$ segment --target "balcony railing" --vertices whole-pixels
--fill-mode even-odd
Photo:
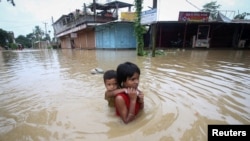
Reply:
[[[63,22],[58,21],[57,23],[53,25],[53,26],[55,30],[55,34],[58,34],[71,29],[85,23],[104,23],[116,20],[118,18],[110,16],[90,15],[79,15],[78,17],[71,21],[66,23],[67,24],[62,24]],[[65,19],[60,19],[63,20]]]

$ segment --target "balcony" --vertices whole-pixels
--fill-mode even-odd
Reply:
[[[59,34],[60,33],[76,27],[83,24],[92,23],[104,23],[116,20],[118,19],[115,17],[110,16],[94,15],[80,15],[75,18],[71,18],[69,15],[65,16],[65,15],[61,17],[57,22],[53,24],[53,26],[55,30],[55,34]]]
[[[124,8],[128,7],[129,8],[128,11],[130,11],[131,6],[133,6],[134,5],[122,2],[116,1],[114,1],[109,3],[103,4],[93,3],[87,7],[86,7],[84,3],[84,7],[83,11],[81,11],[78,9],[75,10],[77,11],[72,12],[67,15],[62,15],[54,24],[53,22],[53,26],[55,34],[56,35],[60,34],[66,31],[68,31],[77,27],[85,24],[86,26],[90,24],[91,25],[95,24],[104,23],[116,20],[118,19],[118,9],[120,8]],[[91,11],[89,10],[90,8],[91,10]]]

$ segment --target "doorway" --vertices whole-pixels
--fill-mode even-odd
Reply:
[[[193,40],[193,47],[204,47],[209,48],[210,43],[209,45],[210,40],[209,35],[210,29],[210,25],[199,25],[198,28],[196,38],[194,35]]]

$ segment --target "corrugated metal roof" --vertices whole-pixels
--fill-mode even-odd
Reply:
[[[231,19],[230,19],[224,15],[220,12],[218,12],[217,19],[216,20],[220,22],[229,22],[227,23],[231,22]]]

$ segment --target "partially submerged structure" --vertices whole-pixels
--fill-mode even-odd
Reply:
[[[153,23],[157,26],[156,41],[156,47],[165,48],[177,47],[188,48],[196,48],[200,47],[209,48],[250,48],[250,20],[231,20],[219,12],[216,20],[214,21],[208,20],[209,13],[199,12],[184,12],[189,16],[185,17],[181,13],[178,21],[157,21]],[[150,40],[150,32],[149,30],[146,40]],[[151,45],[149,41],[146,46],[150,47]],[[191,16],[189,15],[193,15],[193,20]]]
[[[133,26],[133,22],[122,22],[124,21],[117,22],[118,18],[118,10],[121,8],[128,8],[129,13],[132,5],[132,4],[122,2],[118,1],[114,1],[105,4],[93,3],[87,6],[84,4],[83,10],[76,9],[76,11],[72,12],[67,15],[62,15],[53,25],[55,32],[55,36],[59,39],[61,48],[75,48],[84,49],[107,48],[123,48],[127,46],[135,48],[135,39],[132,35],[134,34],[131,29]],[[130,42],[134,44],[126,44]]]
[[[104,24],[102,24],[98,26],[97,25],[95,29],[96,45],[96,49],[132,49],[136,47],[136,38],[134,32],[134,23],[132,22],[127,21],[119,22],[114,21]]]
[[[105,4],[93,3],[87,6],[84,4],[83,10],[77,10],[66,15],[62,15],[53,25],[55,32],[55,36],[59,39],[61,48],[95,49],[119,49],[136,48],[136,40],[134,30],[134,23],[133,21],[135,13],[131,11],[132,4],[117,1],[113,1]],[[145,47],[152,47],[152,26],[156,27],[155,41],[155,46],[159,48],[170,48],[174,47],[189,48],[250,48],[250,20],[231,20],[219,12],[216,20],[213,21],[209,20],[209,13],[205,12],[197,12],[183,11],[179,12],[179,18],[175,21],[156,21],[156,12],[157,10],[152,9],[149,13],[152,17],[145,16],[146,20],[142,17],[142,20],[149,25],[149,31],[145,34],[144,43]],[[118,10],[122,8],[128,8],[127,11],[122,13],[123,14],[128,15],[118,19]],[[151,22],[150,19],[154,19],[155,21]]]

